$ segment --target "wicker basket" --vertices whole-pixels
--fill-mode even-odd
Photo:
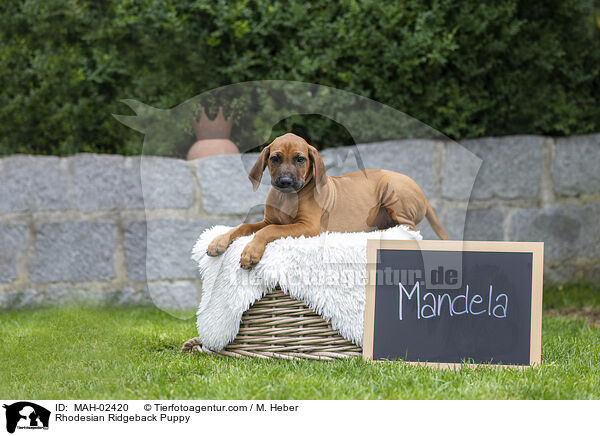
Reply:
[[[236,357],[245,357],[330,360],[334,359],[361,356],[362,348],[342,337],[331,325],[301,302],[293,299],[277,288],[251,306],[242,316],[239,332],[235,339],[221,351],[216,352],[208,351],[202,347],[198,338],[194,338],[186,342],[182,347],[182,351],[191,351]]]

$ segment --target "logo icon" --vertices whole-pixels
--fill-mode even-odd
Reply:
[[[10,405],[2,405],[6,410],[6,428],[9,433],[14,433],[16,428],[23,429],[48,429],[50,416],[51,412],[45,408],[34,403],[22,401],[24,402],[17,402]]]

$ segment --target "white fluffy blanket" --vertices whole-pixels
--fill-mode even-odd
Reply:
[[[420,233],[411,231],[402,226],[376,232],[350,233],[336,233],[326,232],[316,237],[282,238],[268,244],[261,260],[255,268],[249,271],[240,268],[239,261],[243,248],[254,236],[242,237],[233,242],[223,255],[211,258],[205,254],[207,246],[214,237],[229,230],[227,226],[215,226],[203,232],[193,248],[192,259],[198,262],[202,280],[202,294],[197,316],[198,335],[203,347],[215,351],[221,350],[237,336],[242,315],[252,304],[277,285],[290,296],[301,301],[326,320],[345,338],[357,345],[362,346],[366,272],[366,239],[392,239],[397,240],[422,239]]]

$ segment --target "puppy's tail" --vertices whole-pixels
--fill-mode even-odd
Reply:
[[[446,233],[444,229],[439,221],[435,212],[430,204],[428,202],[426,217],[431,227],[440,239],[444,240],[448,240],[449,238]]]

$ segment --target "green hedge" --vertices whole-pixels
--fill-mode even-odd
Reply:
[[[129,113],[119,99],[133,98],[160,108],[170,108],[206,90],[241,81],[268,79],[295,80],[333,86],[371,98],[410,114],[452,138],[521,133],[562,135],[600,131],[600,39],[594,0],[485,1],[425,0],[308,1],[218,0],[183,1],[135,0],[3,0],[0,4],[0,155],[19,152],[66,155],[81,151],[139,154],[142,136],[113,119],[111,113]],[[313,130],[313,140],[335,142],[344,129],[329,129],[325,124]]]

